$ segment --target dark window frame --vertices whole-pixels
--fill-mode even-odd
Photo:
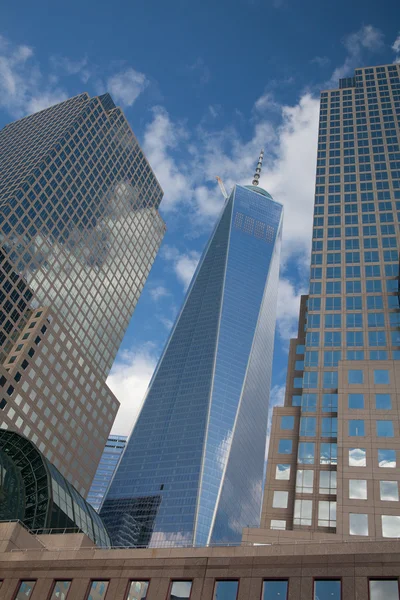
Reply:
[[[215,578],[214,581],[213,589],[212,600],[215,600],[215,594],[218,581],[219,582],[227,582],[232,581],[237,582],[238,586],[237,587],[237,591],[235,600],[237,600],[239,595],[240,585],[240,578],[230,577],[224,578],[219,577],[221,578]]]
[[[65,578],[67,579],[54,579],[48,595],[47,598],[47,600],[51,600],[52,595],[55,589],[56,584],[59,582],[69,582],[71,585],[73,580],[71,579]],[[67,599],[69,595],[70,594],[71,586],[69,587],[67,594]]]
[[[147,582],[148,586],[146,594],[146,599],[147,597],[149,592],[151,580],[151,578],[141,578],[143,579],[135,578],[130,578],[128,582],[124,596],[123,595],[124,600],[127,600],[130,589],[132,582],[139,582],[137,581],[143,582]]]
[[[260,596],[260,600],[263,600],[264,583],[267,582],[280,581],[287,582],[287,585],[286,598],[282,598],[282,600],[288,600],[289,598],[290,586],[290,577],[269,577],[267,578],[262,578]]]
[[[399,599],[400,597],[400,577],[381,577],[377,576],[375,577],[368,577],[367,580],[367,584],[368,590],[367,588],[368,596],[368,600],[373,600],[371,599],[370,588],[370,581],[395,581],[397,580],[399,595]]]
[[[340,600],[343,600],[343,578],[341,577],[313,577],[312,599],[314,600],[315,594],[315,583],[319,581],[339,581],[340,583]]]
[[[19,579],[19,580],[13,595],[12,598],[12,600],[16,600],[18,594],[20,590],[20,587],[22,583],[34,583],[34,586],[32,592],[33,593],[35,588],[36,582],[37,584],[37,579]]]
[[[88,585],[86,593],[84,597],[85,600],[88,600],[92,584],[92,583],[97,582],[102,582],[110,584],[110,579],[101,579],[91,578]],[[106,598],[108,591],[108,587],[104,597],[105,598]]]
[[[172,588],[173,583],[178,582],[192,582],[189,598],[188,600],[191,600],[193,589],[193,585],[194,581],[193,578],[178,578],[180,579],[175,578],[171,578],[169,584],[166,600],[170,600],[170,599]]]

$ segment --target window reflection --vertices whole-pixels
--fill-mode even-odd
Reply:
[[[272,519],[271,518],[270,529],[279,530],[285,530],[286,528],[286,520],[282,520]]]
[[[263,593],[262,600],[287,600],[288,582],[287,580],[279,580],[272,581],[263,581]]]
[[[182,600],[189,599],[191,594],[192,582],[190,581],[175,581],[172,582],[169,600]]]
[[[341,582],[338,580],[316,580],[314,583],[314,600],[341,600]]]
[[[362,448],[350,448],[349,451],[349,466],[364,467],[366,466],[366,449]]]
[[[400,516],[388,515],[382,515],[382,533],[383,537],[390,538],[400,538]]]
[[[368,536],[368,514],[350,513],[349,518],[349,531],[350,535]]]
[[[34,581],[22,581],[19,585],[17,595],[16,593],[15,600],[26,600],[30,598],[36,582]]]
[[[276,472],[275,479],[280,480],[289,480],[290,478],[290,465],[288,464],[277,464],[276,468]]]
[[[378,463],[379,467],[386,468],[396,468],[396,451],[393,449],[378,449]]]
[[[238,581],[231,580],[229,581],[217,581],[215,585],[214,600],[236,600],[237,596],[238,586]]]
[[[288,492],[286,491],[274,491],[273,500],[273,505],[272,503],[273,508],[287,508],[288,500]]]
[[[383,501],[398,501],[399,497],[398,482],[396,481],[380,481],[380,499]]]
[[[349,498],[352,499],[363,499],[361,500],[367,499],[367,480],[349,480]]]
[[[107,591],[109,583],[108,581],[92,581],[89,593],[87,600],[103,600],[106,596]]]
[[[67,596],[71,583],[70,581],[56,581],[54,585],[54,587],[50,600],[66,600]]]
[[[399,600],[399,584],[397,579],[390,580],[369,580],[369,590],[370,600]]]
[[[128,594],[126,600],[145,600],[147,595],[147,591],[149,586],[149,581],[132,581],[130,584]]]

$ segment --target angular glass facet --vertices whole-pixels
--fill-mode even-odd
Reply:
[[[165,544],[177,545],[240,541],[243,526],[257,526],[260,518],[266,432],[276,310],[282,214],[282,206],[255,188],[235,187],[226,203],[194,276],[182,308],[152,379],[143,407],[118,468],[101,511],[115,545]]]

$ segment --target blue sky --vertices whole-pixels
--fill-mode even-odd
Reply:
[[[169,229],[122,345],[108,382],[123,404],[113,430],[127,434],[136,415],[147,384],[223,200],[214,178],[220,175],[229,191],[234,182],[249,184],[261,146],[265,148],[266,155],[261,184],[285,205],[284,237],[272,397],[273,404],[283,400],[288,341],[296,329],[300,294],[307,289],[317,131],[319,90],[336,86],[339,77],[351,75],[355,66],[390,63],[400,59],[400,6],[397,0],[367,3],[361,0],[328,2],[284,0],[177,0],[115,1],[71,0],[67,2],[21,0],[17,3],[4,3],[0,9],[0,125],[86,90],[92,95],[108,90],[124,111],[166,193],[160,209]]]

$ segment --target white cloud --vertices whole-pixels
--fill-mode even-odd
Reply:
[[[200,254],[196,251],[189,251],[185,253],[181,253],[177,248],[165,245],[162,247],[162,255],[164,259],[171,262],[176,275],[186,291],[190,283],[200,258]]]
[[[0,35],[0,107],[6,110],[14,117],[19,118],[31,112],[44,109],[51,105],[66,99],[67,95],[51,78],[43,75],[34,57],[34,49],[26,45],[14,45],[4,37]]]
[[[298,322],[300,302],[301,295],[307,292],[305,289],[296,289],[293,284],[287,279],[281,279],[279,283],[278,294],[277,317],[277,326],[278,332],[282,339],[287,340],[297,336]]]
[[[149,81],[143,73],[137,71],[132,68],[129,68],[114,75],[107,80],[107,91],[109,91],[116,103],[120,103],[124,107],[132,106],[135,101],[138,97],[146,88],[149,84]]]
[[[399,33],[391,48],[395,53],[395,58],[394,62],[396,63],[400,63],[400,31]]]
[[[170,292],[165,287],[160,285],[150,289],[149,292],[153,300],[157,302],[160,298],[166,297],[170,296]]]
[[[347,51],[347,55],[343,64],[335,69],[329,82],[327,82],[326,87],[333,87],[337,85],[339,79],[353,75],[354,68],[361,65],[363,62],[362,58],[364,50],[370,53],[377,53],[383,48],[384,44],[383,40],[384,36],[381,30],[371,25],[365,25],[357,31],[345,37],[343,43]]]
[[[89,66],[89,62],[87,56],[79,60],[73,60],[67,57],[55,55],[50,57],[50,62],[54,69],[64,71],[68,75],[78,75],[82,82],[87,83],[91,75],[91,69]]]
[[[112,429],[113,433],[124,435],[128,435],[137,419],[148,385],[155,368],[157,359],[156,358],[154,346],[150,344],[146,344],[139,351],[126,351],[121,353],[115,363],[107,380],[108,385],[121,404]]]

